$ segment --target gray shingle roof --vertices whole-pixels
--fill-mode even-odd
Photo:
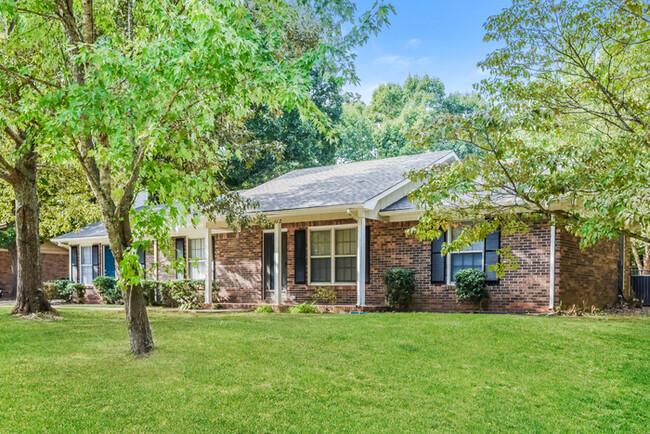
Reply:
[[[360,204],[384,192],[402,181],[406,172],[427,167],[437,163],[453,153],[450,151],[438,151],[406,156],[313,168],[297,170],[293,171],[243,193],[242,195],[260,203],[258,210],[263,212]]]
[[[102,221],[99,221],[82,228],[77,232],[72,232],[56,237],[51,241],[64,241],[69,239],[86,238],[106,237],[107,233],[104,225]]]
[[[344,205],[357,205],[373,198],[404,180],[404,174],[411,170],[424,168],[438,163],[451,155],[454,151],[438,151],[406,156],[297,170],[295,170],[252,189],[241,192],[242,196],[260,203],[258,210],[264,212]],[[52,241],[64,241],[72,239],[106,237],[107,235],[103,222],[99,221],[83,228],[76,232],[72,232],[56,237]],[[391,210],[405,199],[409,205],[408,199],[404,198],[383,210]],[[394,208],[398,209],[412,209],[410,208]]]

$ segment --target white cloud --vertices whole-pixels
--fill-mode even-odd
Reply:
[[[412,38],[407,41],[404,47],[406,49],[411,49],[416,50],[419,48],[423,41],[419,39],[415,38]]]
[[[406,57],[394,55],[389,56],[384,56],[376,58],[375,61],[377,63],[399,67],[403,68],[407,68],[411,66],[415,59],[411,57]]]
[[[417,64],[421,66],[427,65],[431,64],[433,60],[431,57],[427,56],[416,59],[418,60],[417,61]]]

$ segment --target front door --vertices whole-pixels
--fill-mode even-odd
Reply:
[[[264,298],[268,301],[272,301],[275,299],[274,258],[274,233],[265,233],[264,236],[263,257],[264,271]],[[283,231],[282,236],[282,300],[286,300],[287,268],[287,233]]]
[[[105,244],[103,253],[104,271],[104,276],[115,277],[115,262],[114,257],[110,248],[107,244],[106,246]]]

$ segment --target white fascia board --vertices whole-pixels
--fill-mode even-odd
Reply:
[[[72,238],[68,238],[61,240],[53,239],[49,241],[51,241],[61,245],[83,245],[104,244],[108,244],[108,236],[102,237],[94,237]]]

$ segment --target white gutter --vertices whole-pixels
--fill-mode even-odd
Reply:
[[[554,294],[555,290],[555,258],[556,236],[556,228],[553,223],[554,219],[552,216],[551,221],[550,231],[551,229],[550,238],[550,256],[549,279],[549,309],[554,310],[555,300]]]

